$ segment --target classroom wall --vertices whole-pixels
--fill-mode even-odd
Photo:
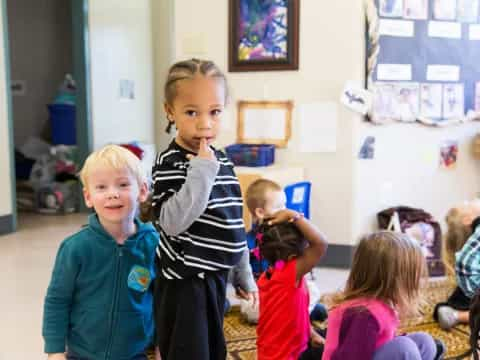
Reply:
[[[479,176],[480,172],[479,161],[474,159],[471,153],[471,142],[474,135],[480,131],[480,121],[443,128],[434,128],[411,124],[396,124],[385,126],[374,126],[363,123],[359,128],[356,148],[357,152],[366,136],[374,136],[376,140],[374,160],[355,160],[356,171],[354,221],[353,234],[361,234],[374,229],[376,225],[375,214],[382,209],[392,206],[405,205],[422,208],[429,212],[444,225],[444,218],[449,208],[463,201],[479,195]],[[459,141],[459,156],[455,168],[447,169],[439,167],[440,144],[450,140]]]
[[[147,143],[154,143],[154,138],[153,118],[154,114],[153,91],[153,61],[151,17],[152,9],[150,0],[124,0],[120,2],[115,0],[89,0],[89,25],[90,47],[93,142],[94,148],[98,148],[108,143],[130,142],[135,140]],[[134,99],[120,97],[120,80],[134,81]]]
[[[299,119],[298,112],[293,113],[293,137],[287,149],[277,151],[278,163],[304,165],[306,176],[313,184],[311,204],[313,220],[327,235],[335,257],[343,256],[342,251],[349,252],[361,235],[376,228],[376,213],[387,207],[401,204],[422,207],[441,221],[449,207],[458,202],[473,197],[479,190],[479,164],[469,153],[470,139],[480,128],[479,122],[442,129],[434,129],[420,125],[400,124],[378,126],[367,123],[337,102],[346,80],[364,83],[365,45],[365,20],[362,2],[345,0],[322,2],[315,0],[302,0],[300,15],[300,71],[228,73],[231,95],[231,104],[224,120],[224,127],[219,146],[235,142],[237,100],[293,100],[297,106],[312,102],[336,102],[338,107],[337,150],[333,153],[299,154],[298,145],[301,141],[298,135]],[[212,0],[209,6],[188,0],[174,0],[174,61],[196,56],[211,58],[227,72],[228,2],[221,0]],[[438,167],[439,146],[444,140],[457,139],[460,144],[460,153],[456,170],[443,170]],[[358,160],[358,152],[363,140],[368,134],[376,137],[376,158],[372,160]],[[167,143],[159,140],[156,147],[163,148]],[[164,79],[156,78],[162,84]]]
[[[238,100],[293,100],[296,105],[313,102],[337,101],[345,81],[349,79],[362,79],[364,58],[363,33],[364,20],[361,9],[361,3],[344,0],[326,3],[315,0],[302,0],[300,12],[300,71],[233,73],[228,73],[231,96],[231,104],[224,120],[224,129],[218,144],[223,145],[235,142],[235,122],[236,112],[235,105]],[[353,129],[352,124],[358,121],[358,117],[338,106],[337,148],[335,153],[304,154],[297,151],[299,142],[298,133],[298,114],[294,111],[293,122],[293,138],[287,149],[277,150],[278,163],[304,165],[307,179],[313,182],[312,200],[311,198],[312,219],[327,235],[330,241],[336,244],[351,244],[354,196],[353,191]],[[204,3],[185,0],[174,0],[174,12],[175,60],[193,57],[207,57],[213,60],[227,72],[228,2],[223,0],[212,0],[207,8]],[[215,19],[215,21],[205,21],[205,19]],[[160,148],[166,144],[157,144]]]
[[[175,51],[174,33],[175,29],[174,24],[174,8],[173,1],[157,1],[153,0],[151,4],[152,8],[151,15],[152,27],[154,82],[154,117],[155,141],[158,149],[162,149],[164,144],[168,144],[172,137],[165,132],[167,122],[163,105],[163,87],[168,71],[169,66],[173,63],[173,58]],[[159,143],[163,146],[158,147]]]
[[[31,136],[35,137],[46,138],[50,137],[50,126],[47,105],[52,102],[59,86],[63,80],[66,73],[72,73],[73,69],[72,56],[72,35],[70,2],[63,0],[44,0],[40,1],[22,0],[8,0],[8,24],[10,47],[11,79],[26,81],[26,94],[12,97],[14,124],[14,138],[15,144],[18,148]]]
[[[12,215],[12,197],[11,176],[15,176],[11,172],[10,151],[9,147],[10,137],[8,122],[7,102],[6,83],[5,58],[5,54],[3,22],[3,15],[4,8],[0,5],[0,174],[3,174],[0,177],[0,217]],[[0,233],[5,229],[0,229]]]

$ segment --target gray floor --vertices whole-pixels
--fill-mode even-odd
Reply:
[[[82,214],[75,214],[63,216],[55,216],[31,214],[20,214],[19,219],[19,228],[16,233],[0,237],[1,250],[0,255],[0,262],[5,270],[0,272],[0,282],[3,286],[1,299],[2,309],[0,331],[0,360],[28,360],[45,359],[41,334],[41,325],[43,301],[58,245],[65,237],[78,230],[86,221],[86,216]],[[321,268],[316,268],[315,273],[316,283],[322,293],[333,291],[342,287],[347,276],[347,271]]]

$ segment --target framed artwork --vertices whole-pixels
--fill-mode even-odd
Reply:
[[[297,70],[299,59],[299,6],[300,0],[229,0],[229,72],[252,71]]]
[[[237,137],[237,143],[256,144],[273,144],[279,147],[286,147],[291,136],[293,101],[238,101],[238,108]]]

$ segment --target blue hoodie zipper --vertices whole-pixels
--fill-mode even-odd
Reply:
[[[110,311],[110,334],[106,352],[105,360],[109,360],[111,355],[111,350],[113,339],[114,326],[116,321],[115,315],[118,301],[119,277],[123,253],[123,248],[117,245],[116,250],[115,278],[114,289],[114,293],[111,310]]]

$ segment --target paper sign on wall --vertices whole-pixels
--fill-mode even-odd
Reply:
[[[281,109],[267,109],[269,110],[249,108],[244,110],[244,134],[245,138],[275,139],[281,139],[285,137],[285,125],[286,121],[285,110]]]
[[[388,80],[409,81],[412,79],[412,64],[377,64],[377,80]]]

